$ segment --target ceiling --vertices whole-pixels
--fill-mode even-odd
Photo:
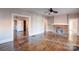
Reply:
[[[52,16],[56,15],[69,14],[74,14],[79,13],[79,8],[54,8],[52,9],[58,11],[58,13],[57,14],[53,13],[51,14],[53,15],[48,15],[48,9],[50,8],[21,8],[26,11],[26,10],[30,12],[34,12],[45,16]]]

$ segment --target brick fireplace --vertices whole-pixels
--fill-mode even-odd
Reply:
[[[61,34],[68,34],[68,25],[54,25],[54,26],[56,33]]]

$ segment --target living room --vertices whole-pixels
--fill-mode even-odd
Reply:
[[[79,50],[78,47],[79,47],[79,43],[78,39],[79,35],[79,29],[78,25],[79,21],[79,9],[77,8],[0,8],[0,28],[1,26],[0,33],[0,50],[3,51],[68,51]]]

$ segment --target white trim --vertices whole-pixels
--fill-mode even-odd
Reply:
[[[13,38],[14,34],[14,16],[18,16],[27,17],[29,18],[29,22],[28,31],[29,33],[28,34],[30,37],[30,33],[31,21],[31,16],[22,15],[20,14],[13,13],[11,14],[12,18],[12,22],[11,20],[12,26],[12,40],[14,40],[14,36]]]
[[[5,43],[13,41],[10,39],[5,39],[2,41],[0,41],[0,44],[4,44]]]
[[[12,13],[13,16],[19,16],[31,18],[30,16],[18,14],[16,13]]]
[[[29,36],[31,36],[40,34],[44,33],[43,30],[42,32],[34,33]]]

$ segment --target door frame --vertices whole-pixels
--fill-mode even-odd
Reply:
[[[19,14],[13,13],[12,14],[12,19],[11,24],[12,22],[12,29],[11,27],[12,31],[12,39],[14,42],[14,16],[17,16],[28,17],[28,36],[30,36],[30,32],[31,24],[31,17],[29,16]]]

